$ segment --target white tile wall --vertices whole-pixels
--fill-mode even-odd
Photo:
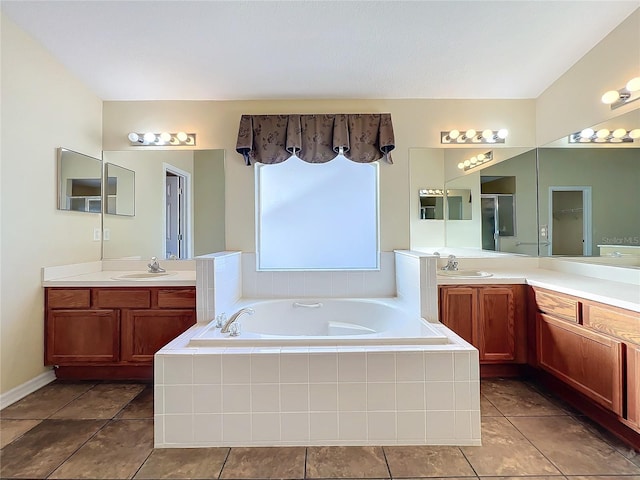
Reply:
[[[185,354],[157,354],[156,371],[163,367],[164,379],[158,378],[155,387],[155,443],[157,447],[310,445],[444,444],[477,445],[480,441],[479,380],[472,375],[473,354],[478,351],[455,344],[432,347],[413,346],[396,352],[390,347],[364,348],[344,347],[289,349],[227,349],[222,355],[218,352]],[[192,384],[185,383],[184,378],[192,378]]]
[[[195,259],[196,265],[196,301],[197,321],[203,323],[208,322],[215,317],[217,313],[228,311],[231,306],[242,296],[242,279],[241,256],[240,252],[221,252],[215,254],[200,256]]]

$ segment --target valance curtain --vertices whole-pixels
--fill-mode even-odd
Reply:
[[[274,164],[282,162],[294,155],[309,163],[325,163],[335,158],[342,150],[345,157],[355,162],[366,163],[377,161],[384,157],[388,163],[393,163],[390,153],[395,147],[393,128],[390,113],[380,114],[338,114],[242,115],[239,128],[236,151],[244,156],[246,165],[251,165],[251,161],[267,164]]]

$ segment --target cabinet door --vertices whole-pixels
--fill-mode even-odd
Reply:
[[[70,365],[90,362],[93,363],[106,363],[117,362],[119,358],[120,324],[118,310],[61,310],[48,310],[45,332],[45,364]]]
[[[477,313],[477,288],[467,287],[444,286],[440,288],[440,320],[442,323],[468,342],[477,347],[477,336],[475,326]]]
[[[588,330],[581,326],[553,318],[543,314],[537,314],[537,357],[540,366],[575,389],[618,415],[622,416],[622,346],[621,342]]]
[[[479,338],[478,345],[480,361],[495,361],[499,362],[512,361],[516,359],[515,336],[515,319],[516,309],[513,289],[509,287],[481,287],[479,291],[478,333]]]
[[[164,346],[195,323],[195,313],[192,309],[184,310],[122,310],[122,360],[129,362],[139,362],[151,364],[153,360],[153,355]]]
[[[629,425],[636,430],[640,432],[640,346],[636,346],[627,344],[626,349],[626,356],[627,408],[625,417]]]

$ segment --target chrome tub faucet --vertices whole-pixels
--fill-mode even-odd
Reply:
[[[230,333],[230,329],[232,325],[240,316],[244,314],[253,315],[255,310],[249,307],[246,307],[241,309],[237,312],[232,315],[224,324],[221,329],[221,333]]]

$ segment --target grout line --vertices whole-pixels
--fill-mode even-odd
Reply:
[[[393,478],[386,454],[384,447],[383,445],[381,448],[382,449],[383,457],[384,458],[388,473],[388,478],[391,479]]]
[[[467,457],[462,448],[461,447],[457,447],[458,449],[461,453],[463,457],[467,462],[477,478],[479,479],[480,477],[478,473],[473,465]]]
[[[304,467],[303,474],[303,479],[306,479],[307,477],[307,461],[308,451],[308,447],[305,447]]]
[[[227,452],[221,466],[220,471],[217,478],[220,479],[224,470],[227,461],[230,455],[232,447],[228,447],[227,450]]]

